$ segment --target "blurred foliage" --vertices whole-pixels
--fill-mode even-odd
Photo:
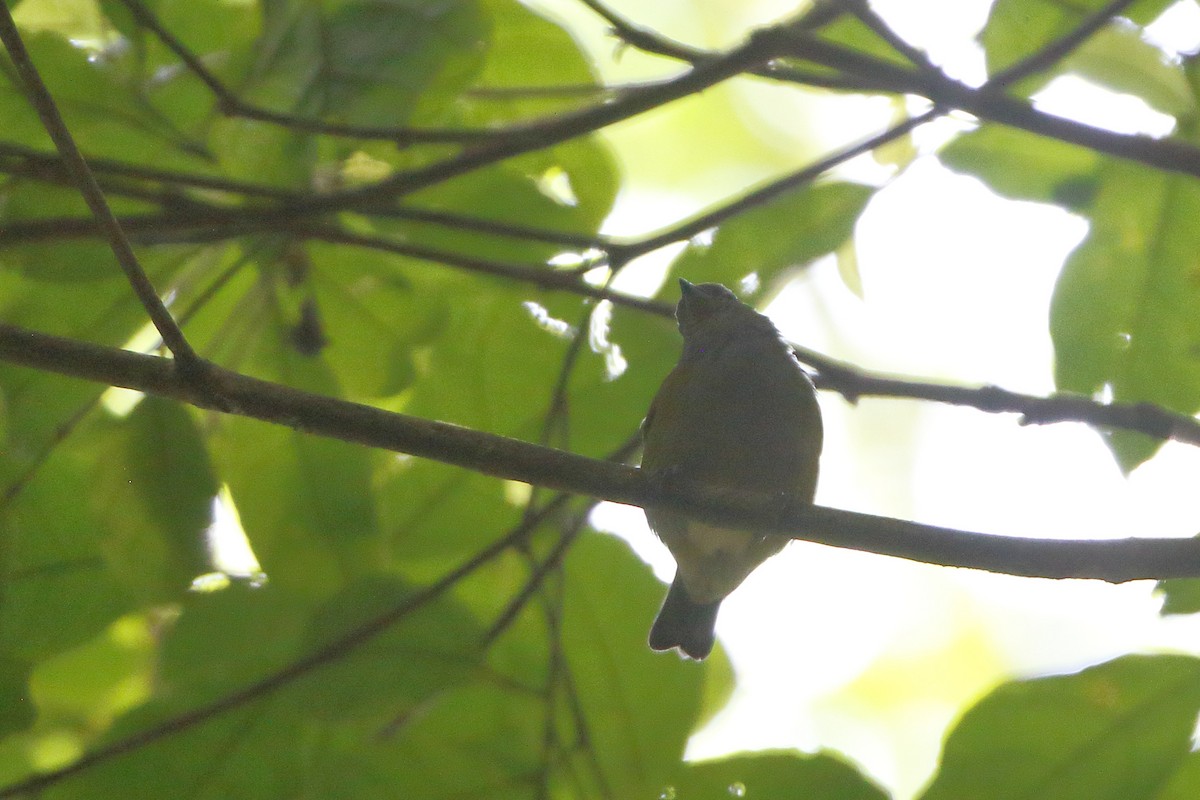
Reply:
[[[884,791],[835,756],[772,752],[683,765],[687,737],[729,699],[733,673],[720,650],[703,665],[649,652],[644,637],[663,589],[625,545],[586,528],[497,639],[486,632],[587,508],[575,505],[550,516],[523,545],[474,563],[470,559],[528,518],[527,489],[454,469],[0,363],[0,788],[93,757],[38,797],[775,797],[884,798]],[[622,185],[616,158],[599,136],[581,136],[427,185],[395,206],[342,207],[331,219],[367,243],[323,242],[318,227],[269,216],[266,201],[319,197],[454,158],[449,142],[418,146],[311,130],[301,122],[487,130],[607,102],[594,68],[569,31],[512,0],[258,0],[151,0],[144,8],[240,100],[295,121],[284,125],[226,113],[197,73],[122,0],[27,1],[15,6],[32,56],[137,244],[142,263],[199,351],[221,365],[283,384],[604,457],[628,441],[678,348],[672,325],[660,317],[534,288],[538,274],[604,265],[598,233]],[[1010,197],[1060,204],[1090,218],[1092,232],[1064,268],[1050,320],[1063,390],[1156,402],[1191,414],[1200,407],[1194,221],[1200,209],[1195,180],[1113,162],[1086,149],[986,125],[949,143],[940,158]],[[1073,675],[1005,685],[967,714],[948,739],[945,762],[926,797],[1195,797],[1200,770],[1187,746],[1200,702],[1195,661],[1165,656],[1123,659]],[[0,234],[49,222],[52,235],[0,240],[0,320],[107,346],[148,346],[145,316],[98,237],[71,228],[87,216],[75,192],[37,158],[51,146],[6,60],[0,78]],[[749,286],[749,300],[766,298],[793,270],[846,247],[875,188],[829,178],[746,206],[687,244],[672,269],[691,279]],[[1025,92],[1066,71],[1140,97],[1190,127],[1195,102],[1190,66],[1165,59],[1136,33],[1165,3],[1138,2],[1129,19],[1024,86]],[[999,0],[981,38],[993,71],[1034,52],[1097,4]],[[192,579],[210,571],[214,499],[224,487],[264,574],[231,572],[225,589],[191,592]],[[882,38],[844,18],[825,31],[829,40],[900,63]],[[1113,450],[1127,470],[1151,455],[1155,444],[1131,435],[1111,435]],[[237,230],[187,222],[189,213],[233,212]],[[501,268],[528,268],[524,283],[500,277]]]

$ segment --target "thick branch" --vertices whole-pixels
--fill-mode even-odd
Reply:
[[[0,323],[0,360],[173,398],[201,407],[215,408],[320,435],[429,458],[487,474],[632,505],[671,509],[716,524],[745,527],[815,542],[949,566],[960,566],[1029,577],[1098,579],[1111,582],[1200,576],[1200,539],[1051,540],[986,535],[821,507],[784,508],[781,498],[729,493],[692,485],[661,485],[636,469],[446,423],[387,412],[380,409],[305,392],[210,367],[211,386],[201,387],[180,378],[171,360],[41,334]]]

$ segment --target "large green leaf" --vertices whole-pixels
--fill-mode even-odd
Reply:
[[[227,417],[214,424],[211,450],[219,477],[228,484],[245,530],[264,570],[276,581],[319,585],[343,569],[355,570],[377,562],[378,525],[371,476],[382,456],[361,447],[239,417]],[[240,319],[227,325],[217,346],[240,368],[264,378],[322,394],[341,396],[342,391],[328,361],[319,353],[302,352],[292,339],[289,292],[307,293],[306,281],[289,287],[287,278],[274,274],[270,265],[264,278],[252,284],[242,298],[231,298]]]
[[[1159,797],[1159,791],[1187,762],[1200,704],[1200,660],[1182,656],[1128,656],[1070,675],[1004,684],[970,710],[947,737],[940,770],[922,800],[969,797],[979,800],[1014,798],[1068,800],[1134,800]]]
[[[28,663],[0,654],[0,736],[6,736],[13,732],[25,729],[33,722],[35,715],[34,707],[29,697],[28,683],[29,667]]]
[[[212,504],[219,488],[204,444],[188,412],[176,402],[148,396],[125,419],[100,427],[104,432],[97,447],[90,499],[109,529],[103,545],[107,560],[131,593],[147,602],[174,599],[187,589],[194,578],[210,570],[207,535],[212,519]]]
[[[1179,67],[1168,62],[1150,45],[1142,41],[1137,30],[1121,27],[1107,31],[1064,63],[1053,66],[1049,73],[1040,74],[1022,83],[1025,93],[1031,93],[1061,71],[1075,71],[1092,80],[1120,91],[1134,91],[1152,98],[1182,98],[1179,92]],[[994,74],[1013,65],[1075,29],[1087,15],[1106,4],[1101,0],[1086,0],[1066,4],[1056,0],[996,0],[980,37],[985,50],[989,74]],[[1138,24],[1145,24],[1152,20],[1170,4],[1170,0],[1137,0],[1122,15]],[[1177,105],[1173,100],[1167,106]]]
[[[89,504],[91,464],[81,463],[73,453],[59,452],[43,464],[37,475],[0,513],[0,543],[4,554],[0,582],[0,655],[31,663],[89,639],[131,605],[103,552],[106,529]]]
[[[1086,239],[1068,258],[1053,295],[1050,324],[1056,355],[1056,381],[1061,390],[1091,395],[1108,392],[1116,402],[1152,402],[1190,415],[1200,408],[1200,361],[1194,356],[1200,343],[1200,318],[1194,313],[1200,300],[1200,287],[1194,279],[1194,255],[1200,247],[1200,233],[1194,223],[1200,213],[1200,190],[1190,178],[1165,175],[1124,163],[1110,163],[1100,171],[1096,198],[1091,210],[1092,226]],[[1138,434],[1117,431],[1107,438],[1123,468],[1129,471],[1151,455],[1161,443]]]
[[[575,544],[566,562],[563,644],[588,731],[606,785],[614,797],[655,797],[677,779],[684,747],[700,713],[705,666],[697,662],[684,662],[674,653],[653,653],[646,644],[646,634],[665,590],[621,541],[600,535],[585,535]]]
[[[317,609],[312,599],[272,586],[252,590],[239,587],[193,599],[163,643],[159,699],[123,718],[107,737],[116,742],[173,719],[166,731],[56,787],[53,797],[156,797],[185,785],[193,797],[281,798],[321,793],[333,778],[330,766],[345,768],[352,759],[356,773],[339,772],[345,778],[388,787],[397,768],[393,724],[455,687],[469,670],[478,636],[466,614],[445,599],[423,603],[382,628],[366,632],[368,620],[411,603],[411,590],[389,579],[353,585],[338,597]],[[327,663],[276,681],[272,689],[246,695],[226,709],[199,722],[187,721],[186,714],[286,669],[299,658],[331,646]]]
[[[477,81],[460,101],[466,119],[477,124],[494,124],[499,121],[524,121],[569,106],[578,106],[580,101],[569,92],[559,96],[543,94],[536,90],[600,84],[598,77],[578,45],[567,31],[521,4],[510,0],[485,0],[484,5],[491,19],[492,33],[490,50]],[[529,53],[538,53],[538,58],[530,58]],[[593,102],[602,95],[586,99]]]
[[[1131,94],[1143,100],[1151,107],[1166,114],[1179,115],[1192,112],[1195,107],[1195,99],[1178,59],[1171,58],[1157,47],[1144,40],[1135,28],[1111,26],[1097,33],[1063,62],[1063,67],[1114,91]]]
[[[885,800],[886,794],[852,767],[833,755],[826,754],[808,755],[784,751],[738,755],[718,760],[689,764],[668,796],[701,800],[728,800],[741,797],[769,800],[798,797],[819,797],[823,800]]]
[[[110,247],[102,238],[72,240],[66,237],[47,236],[44,241],[9,245],[0,249],[0,264],[14,268],[39,281],[62,282],[91,282],[110,281],[121,277],[121,272]],[[0,224],[18,225],[48,218],[69,217],[88,218],[88,208],[76,189],[24,181],[14,181],[0,190]],[[115,213],[147,210],[143,206],[118,200],[111,204]]]
[[[1156,800],[1188,800],[1200,794],[1200,754],[1193,752],[1185,759],[1180,768],[1172,776],[1170,780],[1158,795],[1156,795]]]
[[[731,218],[718,227],[710,243],[701,244],[693,242],[675,264],[676,273],[694,282],[715,282],[735,286],[745,276],[756,273],[764,287],[769,285],[787,269],[802,265],[841,246],[851,236],[858,218],[874,190],[866,186],[844,183],[832,183],[815,186],[803,186]]]
[[[1089,205],[1095,190],[1096,175],[1102,162],[1098,154],[1086,148],[999,125],[984,125],[976,130],[957,137],[939,152],[938,158],[950,169],[980,178],[995,192],[1010,199],[1057,203],[1072,208]]]
[[[23,35],[30,55],[78,145],[88,155],[126,159],[137,164],[153,153],[156,163],[164,164],[187,151],[187,143],[140,99],[119,68],[103,59],[90,57],[88,52],[57,34],[43,32]],[[9,67],[0,80],[0,117],[5,120],[4,139],[53,152],[53,147],[37,116],[26,100]],[[190,164],[193,156],[185,155],[179,161]]]
[[[256,49],[257,60],[250,72],[248,99],[278,110],[360,124],[403,125],[420,116],[437,116],[479,69],[486,51],[487,19],[474,0],[453,0],[437,3],[416,3],[403,0],[348,0],[344,2],[298,3],[269,0],[264,3],[263,36]]]

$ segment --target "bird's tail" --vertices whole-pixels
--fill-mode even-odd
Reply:
[[[699,660],[704,659],[712,650],[715,634],[714,630],[717,614],[721,601],[704,604],[696,603],[689,598],[678,575],[670,587],[662,606],[649,634],[649,646],[656,651],[662,651],[677,647],[689,657]]]

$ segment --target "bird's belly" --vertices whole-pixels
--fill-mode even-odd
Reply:
[[[767,537],[747,531],[725,528],[695,521],[684,521],[677,518],[666,524],[656,518],[651,524],[675,556],[684,584],[691,599],[699,603],[711,602],[722,598],[734,590],[761,561],[779,551],[789,541],[783,537]]]

